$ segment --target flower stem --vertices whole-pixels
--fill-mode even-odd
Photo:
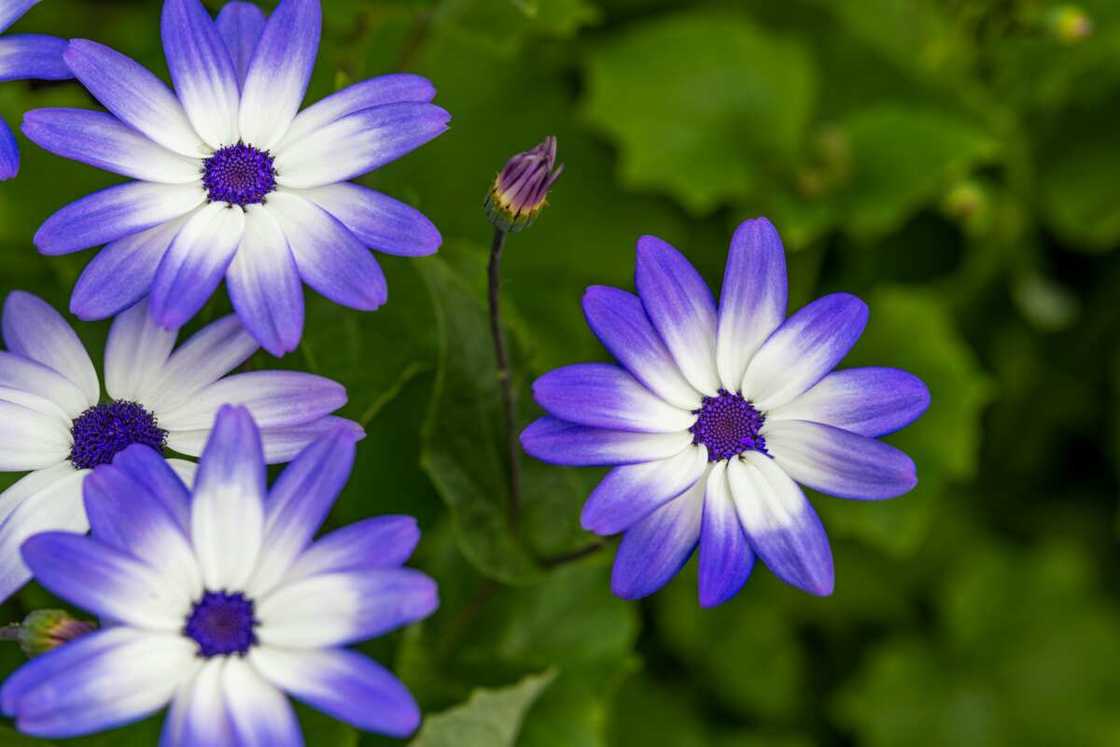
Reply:
[[[508,354],[504,337],[501,316],[501,258],[508,233],[499,228],[495,228],[489,260],[489,307],[491,332],[494,344],[499,386],[501,394],[505,434],[508,452],[510,486],[509,521],[515,530],[519,526],[521,507],[520,453],[516,430],[514,393]]]

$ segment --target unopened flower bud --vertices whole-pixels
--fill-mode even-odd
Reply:
[[[24,620],[19,630],[18,641],[25,654],[31,658],[47,652],[65,643],[95,630],[97,625],[91,621],[79,620],[61,610],[37,610],[30,613]]]
[[[514,156],[497,176],[485,202],[489,220],[498,228],[507,232],[519,231],[531,225],[546,204],[549,191],[563,171],[563,166],[556,166],[557,142],[555,137],[550,136],[532,150]]]
[[[1093,24],[1091,19],[1085,11],[1075,5],[1064,5],[1053,9],[1049,14],[1048,23],[1051,33],[1060,41],[1067,44],[1073,44],[1083,40],[1093,33]]]

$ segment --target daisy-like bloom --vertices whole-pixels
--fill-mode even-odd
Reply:
[[[56,531],[37,535],[23,544],[23,555],[41,583],[55,594],[113,623],[34,659],[12,675],[0,691],[0,706],[22,732],[53,739],[85,734],[135,721],[171,703],[161,745],[256,745],[280,747],[303,744],[298,723],[284,692],[361,729],[402,737],[412,733],[420,722],[417,706],[405,687],[389,672],[367,658],[342,648],[429,616],[438,606],[437,585],[423,573],[402,567],[420,538],[415,520],[401,516],[372,517],[311,541],[346,482],[354,459],[354,434],[346,428],[333,431],[303,451],[268,490],[260,434],[246,409],[223,408],[200,462],[193,491],[153,451],[139,445],[128,448],[110,465],[99,466],[86,482],[85,499],[93,536]]]
[[[400,157],[446,131],[450,115],[430,102],[436,91],[426,79],[411,75],[388,75],[353,85],[300,112],[318,49],[321,26],[320,0],[283,0],[268,19],[251,3],[231,2],[214,22],[198,0],[165,0],[161,33],[175,92],[135,61],[94,41],[72,40],[63,57],[74,75],[110,113],[67,109],[38,110],[27,113],[22,129],[29,138],[48,151],[139,180],[97,192],[59,211],[40,228],[34,240],[42,254],[60,255],[106,244],[80,277],[71,299],[71,311],[84,320],[107,318],[148,295],[152,314],[163,328],[178,328],[195,315],[225,278],[230,298],[240,318],[265,349],[278,356],[296,348],[305,321],[302,282],[337,304],[374,311],[388,299],[385,277],[368,247],[391,254],[424,255],[436,251],[441,239],[434,225],[413,208],[349,181]]]
[[[62,58],[68,43],[64,40],[44,35],[30,34],[4,36],[0,40],[0,82],[29,79],[52,80],[63,80],[74,77]],[[15,178],[19,169],[19,148],[13,132],[4,121],[0,118],[0,181]],[[5,31],[41,0],[0,0],[0,34]]]
[[[143,302],[116,318],[112,324],[105,354],[105,389],[109,398],[102,399],[98,374],[76,333],[57,311],[34,295],[15,291],[5,300],[1,325],[7,352],[0,352],[0,472],[30,472],[0,495],[0,600],[7,598],[32,576],[20,558],[19,547],[33,533],[50,530],[87,531],[89,524],[82,506],[82,484],[92,469],[111,462],[115,455],[134,444],[196,457],[201,453],[219,408],[226,403],[247,405],[261,426],[266,459],[274,464],[288,461],[324,432],[341,426],[358,436],[363,432],[356,423],[329,415],[347,402],[346,389],[334,381],[305,373],[288,371],[257,371],[226,376],[259,349],[256,342],[234,315],[207,325],[175,350],[176,334],[153,323]],[[190,482],[195,464],[182,459],[168,459],[172,468]]]
[[[859,368],[830,372],[850,350],[865,327],[869,310],[860,299],[842,292],[820,298],[786,319],[787,291],[784,251],[776,229],[765,218],[742,223],[732,239],[719,305],[698,272],[675,248],[652,236],[639,240],[636,276],[638,296],[610,287],[590,287],[582,301],[589,325],[622,367],[592,362],[554,370],[535,381],[535,399],[549,414],[522,432],[522,444],[532,456],[558,465],[614,465],[589,498],[582,511],[582,526],[600,535],[623,534],[613,571],[612,588],[622,598],[639,598],[654,592],[675,575],[699,545],[699,596],[702,606],[716,606],[734,595],[748,579],[756,554],[781,580],[815,594],[828,595],[835,585],[831,552],[822,524],[797,483],[838,497],[877,500],[902,495],[916,484],[915,464],[903,452],[875,439],[909,424],[929,406],[928,389],[915,375],[889,368]]]

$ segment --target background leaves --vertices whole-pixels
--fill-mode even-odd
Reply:
[[[1120,95],[1120,6],[1109,0],[1085,0],[1079,8],[1044,0],[747,3],[715,0],[327,0],[324,43],[310,98],[368,76],[405,69],[429,76],[454,119],[449,134],[364,180],[425,210],[445,235],[436,259],[383,258],[391,303],[370,316],[340,309],[309,293],[305,344],[280,362],[259,354],[248,366],[303,368],[336,378],[349,388],[348,414],[368,428],[353,477],[330,522],[334,525],[385,512],[416,514],[425,534],[415,563],[441,581],[441,610],[424,624],[361,647],[404,677],[430,719],[417,743],[436,744],[480,728],[490,743],[540,747],[897,745],[1111,745],[1120,740],[1115,704],[1120,553],[1116,545],[1120,439],[1120,222],[1114,185],[1120,151],[1114,132]],[[598,472],[555,469],[526,460],[525,511],[511,524],[481,274],[490,233],[480,206],[489,183],[507,157],[555,133],[567,169],[538,225],[511,240],[506,257],[507,304],[522,423],[536,416],[527,384],[550,367],[605,356],[583,321],[579,296],[593,282],[631,288],[635,239],[648,232],[677,244],[716,286],[733,226],[759,213],[775,220],[790,251],[791,306],[839,289],[868,299],[872,321],[847,364],[901,365],[928,381],[934,405],[918,424],[891,438],[919,464],[918,490],[895,502],[865,503],[813,497],[834,540],[838,590],[823,601],[798,594],[758,569],[740,596],[716,610],[699,610],[691,568],[650,601],[628,604],[609,595],[611,545],[566,564],[553,560],[589,547],[577,513]],[[34,290],[62,308],[89,254],[43,259],[30,246],[34,230],[54,209],[115,179],[43,153],[24,141],[23,175],[0,187],[0,287]],[[14,30],[96,38],[163,72],[156,0],[48,0]],[[93,105],[76,85],[0,85],[0,114],[15,123],[27,108]],[[309,745],[369,747],[400,743],[355,731],[300,708]],[[158,718],[75,744],[150,745],[159,729]],[[58,602],[34,585],[4,607],[4,622]],[[108,324],[86,324],[78,331],[99,356]],[[1072,11],[1085,13],[1093,33],[1077,36],[1059,23]],[[23,657],[12,647],[0,649],[0,668],[8,673]],[[218,298],[197,323],[229,311]]]

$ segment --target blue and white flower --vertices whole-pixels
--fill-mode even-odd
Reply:
[[[0,472],[29,472],[0,495],[0,600],[7,598],[32,576],[20,558],[19,547],[33,533],[50,530],[87,531],[89,524],[82,506],[82,484],[92,469],[111,462],[116,454],[134,444],[196,457],[201,454],[220,406],[229,403],[247,405],[261,427],[266,459],[273,463],[288,462],[321,433],[342,427],[359,437],[363,430],[355,423],[330,415],[347,402],[346,389],[336,382],[310,374],[288,371],[255,371],[226,376],[259,349],[256,342],[234,315],[207,325],[175,350],[176,334],[153,323],[143,302],[116,318],[112,324],[105,354],[105,400],[96,369],[76,333],[60,314],[36,296],[16,291],[5,300],[1,325],[7,352],[0,352]],[[189,482],[195,465],[181,458],[168,461]]]
[[[73,77],[63,58],[68,41],[49,36],[34,34],[21,34],[0,37],[0,82],[30,79],[53,80],[64,80]],[[4,121],[0,118],[0,181],[14,178],[19,172],[19,147],[13,132]],[[0,0],[0,35],[5,31],[41,0]]]
[[[420,719],[416,702],[398,679],[370,659],[341,647],[380,635],[430,615],[439,606],[436,584],[423,573],[402,567],[419,541],[419,530],[411,517],[389,516],[367,519],[311,541],[349,477],[354,457],[354,434],[345,428],[332,431],[303,451],[268,490],[260,434],[247,410],[225,407],[219,414],[191,491],[152,450],[135,445],[120,454],[112,465],[98,467],[86,482],[85,499],[93,536],[56,532],[37,535],[23,545],[23,555],[41,584],[64,599],[101,617],[107,626],[34,659],[12,675],[0,691],[0,706],[23,733],[59,739],[111,728],[142,718],[170,703],[161,745],[262,745],[284,747],[303,744],[299,726],[284,692],[361,729],[402,737],[414,732]]]
[[[909,424],[928,407],[929,391],[916,376],[892,368],[857,368],[829,373],[851,349],[865,327],[869,310],[860,299],[842,292],[820,298],[786,319],[787,289],[784,251],[776,230],[765,218],[742,223],[732,240],[718,306],[702,277],[676,249],[652,236],[638,241],[636,295],[611,287],[590,287],[582,301],[590,327],[622,366],[596,363],[573,365],[553,371],[535,381],[535,399],[549,414],[523,431],[521,442],[528,453],[547,462],[576,466],[609,465],[614,467],[591,494],[582,511],[582,526],[600,535],[622,534],[611,585],[618,596],[635,599],[653,593],[674,576],[699,545],[699,595],[702,606],[714,606],[732,597],[748,579],[756,554],[783,581],[815,594],[830,594],[834,584],[833,562],[825,530],[797,483],[837,497],[876,500],[902,495],[916,485],[915,465],[906,454],[876,439]]]
[[[304,323],[303,283],[339,305],[372,311],[387,301],[386,279],[370,250],[413,256],[434,253],[442,240],[434,225],[418,211],[387,196],[348,181],[403,156],[447,130],[449,114],[430,102],[436,92],[429,81],[414,75],[387,75],[353,85],[300,112],[318,49],[321,26],[320,0],[283,0],[267,20],[258,7],[241,1],[228,3],[214,22],[198,0],[165,0],[162,19],[163,43],[175,91],[133,60],[94,41],[74,40],[64,54],[74,75],[110,113],[67,109],[38,110],[27,113],[22,131],[45,150],[138,180],[99,191],[59,211],[41,226],[34,240],[42,254],[59,255],[107,244],[85,269],[74,290],[70,309],[82,320],[103,319],[148,296],[151,312],[162,327],[177,328],[195,316],[225,278],[232,304],[247,328],[268,351],[280,356],[298,346]]]

